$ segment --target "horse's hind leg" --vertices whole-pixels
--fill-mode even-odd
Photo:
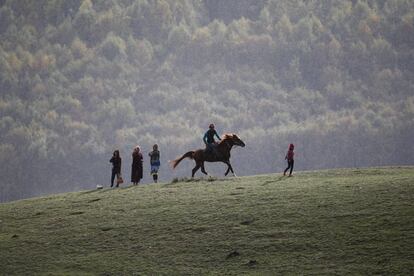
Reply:
[[[205,171],[204,162],[201,164],[201,168],[202,174],[203,172],[206,176],[207,175],[209,174]]]

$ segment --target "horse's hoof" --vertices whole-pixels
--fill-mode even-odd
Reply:
[[[237,175],[235,174],[233,174],[233,177],[237,177]]]

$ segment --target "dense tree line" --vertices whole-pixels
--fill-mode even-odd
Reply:
[[[174,173],[168,167],[167,162],[189,149],[202,146],[201,136],[210,122],[214,122],[220,132],[236,132],[247,143],[247,148],[234,151],[234,168],[241,175],[280,171],[284,165],[283,157],[289,143],[296,143],[298,169],[413,164],[414,158],[414,62],[414,2],[409,0],[336,0],[330,1],[276,0],[136,0],[114,0],[102,1],[80,0],[17,1],[0,0],[0,142],[1,202],[40,194],[89,188],[109,182],[109,159],[113,150],[118,147],[124,160],[123,173],[128,176],[132,149],[137,143],[149,151],[153,143],[159,143],[162,157],[161,180],[189,174],[190,164],[183,165]],[[211,165],[209,170],[220,175],[225,167]]]

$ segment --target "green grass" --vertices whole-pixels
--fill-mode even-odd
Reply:
[[[234,178],[175,181],[171,183],[70,193],[0,204],[0,274],[5,275],[228,275],[324,274],[395,275],[414,275],[414,167],[390,168],[350,169],[309,172],[299,172],[293,177],[283,177],[279,174]]]

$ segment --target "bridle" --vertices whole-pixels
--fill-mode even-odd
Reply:
[[[232,139],[226,139],[224,140],[223,141],[223,142],[230,151],[234,145],[235,148],[236,147],[241,145],[236,144]]]

